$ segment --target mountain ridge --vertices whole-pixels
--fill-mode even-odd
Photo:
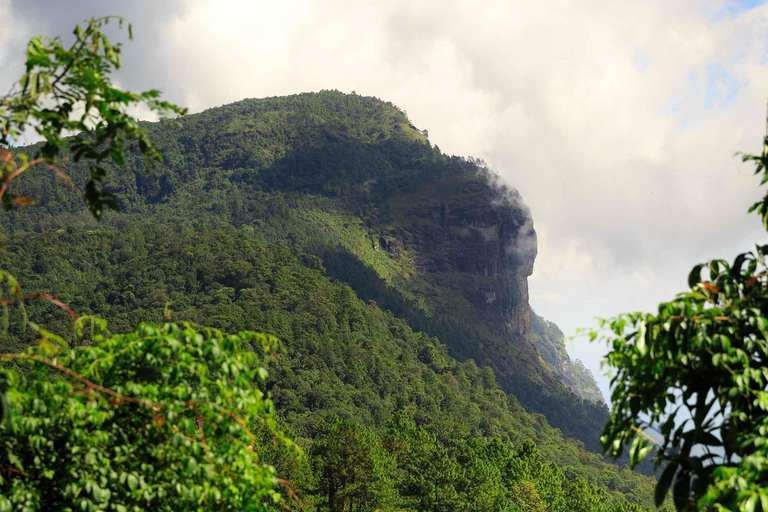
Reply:
[[[373,300],[407,320],[416,329],[441,338],[453,356],[493,367],[503,388],[518,397],[527,409],[544,413],[551,423],[598,452],[597,435],[608,415],[604,407],[573,395],[563,380],[568,357],[554,342],[546,349],[533,343],[527,284],[535,256],[535,235],[530,214],[516,191],[502,187],[491,172],[476,161],[443,155],[394,105],[376,99],[331,91],[278,98],[245,100],[178,119],[148,125],[166,165],[144,175],[134,154],[128,157],[125,170],[111,172],[106,188],[120,195],[122,210],[129,215],[150,214],[173,218],[227,218],[232,225],[263,229],[320,257],[331,276],[349,283],[364,300]],[[50,229],[58,221],[45,211],[71,216],[63,223],[89,225],[75,194],[69,194],[53,180],[42,179],[25,186],[26,193],[42,200],[22,216],[7,216],[3,226],[6,232]],[[67,164],[67,172],[77,181],[85,171],[77,164]],[[559,354],[558,365],[549,363],[540,354]]]

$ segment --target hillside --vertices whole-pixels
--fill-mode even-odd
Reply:
[[[30,290],[58,290],[60,298],[81,313],[95,313],[110,319],[110,330],[123,333],[142,321],[163,322],[164,316],[236,332],[256,326],[281,338],[282,344],[269,365],[271,391],[279,412],[297,440],[309,448],[325,432],[329,415],[369,428],[384,439],[397,411],[403,411],[452,458],[467,457],[465,450],[484,439],[502,442],[496,450],[512,455],[533,440],[548,468],[541,476],[539,491],[556,486],[558,499],[564,499],[570,486],[587,485],[579,490],[579,500],[591,495],[601,507],[627,501],[650,507],[654,480],[605,462],[597,455],[584,451],[580,443],[565,438],[540,415],[527,413],[514,397],[501,392],[490,369],[452,359],[438,340],[414,331],[401,319],[359,299],[348,285],[326,278],[321,261],[282,242],[270,241],[251,229],[226,227],[183,227],[155,222],[134,222],[114,227],[101,226],[96,230],[63,229],[48,233],[16,236],[0,255],[0,268],[12,268]],[[476,478],[487,478],[491,497],[509,493],[502,488],[521,479],[503,476],[507,464],[487,459],[488,454],[477,454],[471,458],[486,466]],[[46,302],[31,302],[25,312],[39,323],[62,333],[68,332],[68,317]],[[310,490],[316,483],[283,455],[268,454],[285,474]],[[10,322],[15,342],[0,342],[6,351],[35,339],[31,332],[19,333],[20,311],[14,310]],[[572,510],[563,503],[544,501],[555,510]],[[455,484],[473,476],[458,472]],[[473,486],[463,492],[474,497]]]
[[[49,173],[38,170],[24,179],[24,193],[39,200],[35,206],[0,216],[3,237],[0,267],[17,274],[28,291],[54,292],[81,314],[92,313],[108,318],[112,331],[122,332],[141,321],[190,321],[234,332],[252,328],[280,337],[282,348],[272,366],[271,387],[279,412],[298,438],[311,447],[327,429],[328,414],[364,426],[381,438],[398,411],[404,411],[457,461],[466,456],[457,440],[498,439],[517,451],[528,439],[536,442],[544,460],[558,468],[559,488],[565,489],[580,477],[610,498],[649,505],[653,480],[603,462],[601,457],[582,448],[594,451],[608,413],[590,374],[569,359],[558,327],[531,312],[526,280],[533,270],[536,248],[532,217],[516,191],[505,188],[481,163],[443,154],[394,106],[372,98],[327,92],[261,100],[247,100],[169,122],[148,125],[166,162],[146,175],[132,154],[123,169],[111,169],[108,189],[118,194],[122,210],[97,223],[84,210],[79,195]],[[57,312],[38,304],[27,308],[37,323],[65,332],[69,327]],[[0,343],[5,350],[34,340],[29,333],[15,333]],[[77,185],[85,180],[85,169],[73,162],[64,167]]]
[[[119,194],[124,214],[160,215],[181,223],[224,223],[239,226],[247,225],[286,240],[322,258],[330,276],[346,281],[364,299],[373,300],[407,320],[412,327],[440,338],[454,357],[492,366],[502,388],[518,397],[527,409],[545,414],[550,423],[597,451],[597,438],[607,416],[604,406],[583,401],[566,386],[573,386],[582,397],[600,396],[595,388],[580,391],[571,378],[567,355],[557,342],[535,344],[549,337],[543,332],[531,334],[531,317],[526,280],[533,268],[536,246],[531,214],[516,192],[499,184],[492,173],[474,161],[445,155],[430,144],[397,107],[372,98],[326,92],[263,100],[248,100],[182,118],[178,126],[165,122],[150,127],[167,165],[145,175],[138,160],[129,158],[126,170],[112,173],[107,189]],[[25,180],[25,192],[41,199],[36,208],[3,219],[4,232],[44,231],[58,225],[72,225],[61,214],[75,215],[77,223],[90,224],[77,196],[49,175]],[[76,183],[84,178],[84,169],[72,164],[66,168]],[[557,358],[540,357],[554,351]]]

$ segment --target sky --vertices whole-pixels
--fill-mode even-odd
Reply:
[[[738,151],[759,152],[764,131],[768,93],[768,6],[756,0],[644,0],[629,3],[612,0],[471,1],[441,0],[286,0],[276,1],[194,0],[183,2],[126,1],[0,0],[0,91],[21,74],[24,45],[35,34],[70,36],[75,24],[94,15],[119,14],[133,22],[135,41],[126,45],[118,82],[128,89],[162,88],[165,97],[195,112],[243,99],[333,89],[378,97],[401,106],[419,129],[428,129],[431,141],[447,153],[481,158],[521,193],[532,212],[540,250],[530,281],[531,307],[572,336],[578,327],[595,327],[594,319],[628,311],[653,311],[658,303],[685,289],[688,270],[695,264],[715,257],[729,258],[767,240],[757,217],[745,211],[761,194],[749,166],[733,156]],[[577,337],[566,343],[571,356],[581,358],[596,376],[606,397],[609,383],[598,364],[606,348]]]

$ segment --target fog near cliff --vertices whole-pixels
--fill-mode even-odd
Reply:
[[[431,141],[449,153],[481,157],[519,191],[532,211],[538,238],[538,256],[530,285],[532,306],[568,334],[595,318],[633,309],[647,309],[684,288],[688,268],[709,257],[730,257],[765,238],[757,220],[746,215],[746,206],[759,195],[750,170],[731,156],[736,151],[758,151],[763,132],[767,86],[768,9],[757,1],[670,1],[618,2],[607,0],[517,2],[284,0],[274,1],[199,0],[184,2],[14,0],[0,0],[0,88],[22,72],[20,58],[25,40],[37,33],[68,35],[76,22],[95,14],[123,14],[134,22],[137,42],[127,45],[120,82],[130,88],[162,87],[168,97],[196,111],[248,97],[280,95],[327,88],[381,97],[405,109],[416,126],[429,129]],[[568,348],[595,372],[602,348],[576,340]]]

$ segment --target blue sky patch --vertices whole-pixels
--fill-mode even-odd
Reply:
[[[715,21],[720,21],[728,17],[732,18],[743,12],[765,4],[767,0],[731,0],[726,8],[715,14]]]
[[[721,64],[712,61],[707,67],[707,76],[706,93],[704,106],[707,110],[712,109],[715,105],[723,107],[727,106],[735,102],[741,89],[744,84],[739,81],[737,77],[729,74]]]

